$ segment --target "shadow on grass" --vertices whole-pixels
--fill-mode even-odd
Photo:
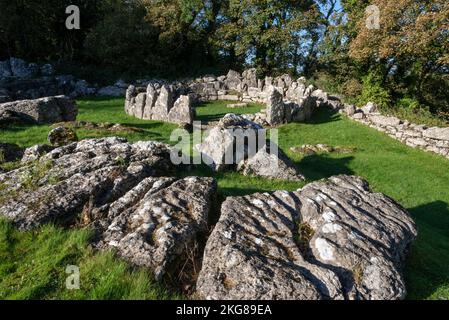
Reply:
[[[217,122],[223,118],[227,113],[221,113],[219,114],[212,114],[196,116],[195,120],[198,121],[200,121],[207,124],[213,122]],[[230,113],[229,111],[228,113]]]
[[[341,119],[341,115],[336,112],[324,107],[319,107],[314,113],[312,119],[306,121],[306,123],[311,124],[320,124],[338,121],[342,120]]]
[[[426,299],[443,287],[449,287],[449,204],[443,201],[438,200],[433,202],[415,207],[408,210],[416,222],[418,229],[418,235],[417,239],[413,244],[406,266],[406,282],[408,286],[409,295],[408,299]],[[439,297],[432,297],[437,299]]]
[[[348,166],[350,162],[355,158],[352,156],[341,158],[334,158],[324,155],[320,155],[316,154],[314,155],[307,156],[295,164],[299,171],[305,176],[308,181],[313,181],[322,179],[337,175],[345,174],[348,175],[353,175],[354,173]]]

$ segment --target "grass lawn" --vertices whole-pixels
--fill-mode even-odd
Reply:
[[[368,180],[375,191],[382,192],[395,199],[408,209],[418,224],[419,236],[412,248],[405,272],[410,299],[449,299],[449,161],[439,156],[412,149],[375,130],[321,109],[310,123],[302,124],[289,124],[279,128],[279,145],[295,162],[302,173],[311,181],[339,174],[353,174],[361,176]],[[89,231],[83,230],[65,231],[49,226],[33,232],[19,233],[6,222],[0,222],[0,298],[81,298],[90,299],[116,298],[177,298],[176,294],[167,291],[152,282],[150,276],[143,270],[134,270],[128,265],[118,260],[110,253],[95,253],[88,247]],[[142,132],[118,135],[127,137],[130,141],[145,140],[155,140],[169,142],[170,133],[177,126],[156,122],[138,120],[123,113],[123,99],[84,99],[77,102],[80,110],[78,120],[119,123],[141,128]],[[281,189],[294,190],[305,184],[285,181],[272,181],[256,178],[248,178],[235,173],[213,173],[206,168],[202,167],[185,174],[215,176],[219,183],[221,197]],[[46,142],[49,126],[34,126],[30,127],[14,127],[0,132],[0,141],[17,143],[23,146]],[[227,109],[224,102],[214,102],[197,107],[197,119],[204,121],[216,121],[227,112],[244,113],[257,112],[261,106],[253,105],[244,109]],[[290,153],[290,147],[317,143],[354,147],[355,151],[350,154],[322,154],[306,156]],[[64,290],[65,268],[69,263],[82,267],[81,290],[71,291]],[[105,131],[92,131],[80,130],[76,132],[81,139],[116,134]]]

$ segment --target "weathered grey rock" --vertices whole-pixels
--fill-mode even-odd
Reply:
[[[315,109],[316,109],[317,105],[317,98],[312,96],[306,96],[302,98],[301,98],[299,102],[299,104],[294,104],[291,109],[291,121],[296,122],[302,122],[307,120],[311,118]]]
[[[68,121],[75,121],[78,111],[76,105],[72,100],[65,96],[56,96],[54,97],[49,97],[32,100],[23,100],[0,104],[0,114],[6,110],[9,110],[18,113],[39,123],[52,123]]]
[[[158,97],[158,93],[155,84],[151,83],[147,86],[145,107],[143,113],[143,119],[147,120],[151,120],[152,112],[155,105]]]
[[[229,71],[226,78],[226,83],[227,87],[231,90],[237,90],[241,84],[242,82],[242,78],[239,72],[233,70],[229,70]]]
[[[316,97],[320,102],[327,103],[327,102],[329,99],[329,97],[327,93],[320,89],[313,91],[311,95],[312,97]]]
[[[130,85],[126,91],[125,96],[125,113],[126,113],[130,115],[134,115],[134,111],[133,110],[135,102],[135,98],[137,94],[137,91],[135,86],[134,85]]]
[[[191,101],[190,96],[186,96],[182,95],[176,101],[173,107],[170,111],[168,115],[168,121],[173,123],[180,124],[184,123],[192,125],[193,121],[194,115]]]
[[[270,125],[275,126],[284,123],[285,117],[285,111],[283,99],[283,96],[276,88],[272,87],[269,90],[267,100],[267,121]]]
[[[258,87],[257,76],[257,69],[253,68],[250,69],[246,70],[242,73],[242,74],[245,83],[248,87],[249,88],[256,88]]]
[[[255,176],[273,179],[295,181],[301,181],[305,180],[305,177],[299,173],[292,162],[276,144],[267,142],[266,146],[259,149],[255,155],[246,160],[241,161],[238,166],[238,171],[247,176]]]
[[[376,104],[372,102],[368,102],[362,109],[365,114],[368,114],[373,113],[378,111],[378,108]]]
[[[74,83],[73,90],[70,94],[70,97],[75,98],[80,96],[84,96],[93,95],[96,93],[96,89],[89,84],[86,80],[79,80]]]
[[[400,124],[401,122],[401,120],[395,117],[392,117],[380,115],[369,115],[369,120],[376,125],[385,127],[388,126],[396,126]]]
[[[355,106],[353,105],[345,104],[344,109],[345,112],[347,116],[351,116],[350,117],[354,115],[356,110]]]
[[[253,154],[257,153],[257,149],[258,134],[262,127],[244,117],[233,114],[228,114],[222,118],[218,124],[210,130],[206,138],[202,144],[195,146],[195,150],[201,153],[204,161],[215,171],[223,171],[227,169],[234,169],[248,153]],[[243,145],[246,137],[256,143],[256,147],[252,144],[249,146]],[[239,142],[239,148],[236,147],[237,139]],[[264,139],[267,137],[264,134]]]
[[[73,129],[66,127],[62,126],[53,129],[49,132],[48,137],[47,139],[52,146],[62,146],[78,141],[78,138],[75,131]]]
[[[168,119],[168,115],[173,105],[174,94],[172,86],[163,85],[161,89],[158,97],[154,107],[152,110],[152,120],[167,121]]]
[[[57,147],[46,145],[36,145],[25,149],[21,162],[25,163],[35,161],[39,159],[41,157],[55,149]]]
[[[361,111],[360,110],[356,110],[356,113],[353,114],[352,118],[357,120],[361,120],[365,118],[365,114]]]
[[[416,236],[416,227],[406,210],[387,196],[370,192],[367,183],[358,177],[339,176],[310,184],[296,192],[281,191],[240,197],[230,197],[222,205],[220,220],[209,238],[205,249],[202,269],[197,280],[197,292],[200,297],[211,299],[246,299],[253,300],[276,299],[309,300],[322,299],[349,299],[372,300],[403,299],[407,292],[402,274],[403,262],[409,246]]]
[[[150,177],[143,180],[120,199],[109,206],[108,219],[112,221],[103,236],[101,247],[112,247],[117,249],[120,255],[137,265],[147,267],[154,271],[156,280],[161,280],[175,259],[181,257],[197,238],[198,233],[206,233],[208,229],[208,223],[209,215],[216,191],[216,184],[213,178],[205,178],[191,177],[179,180],[172,178],[158,178]]]
[[[1,110],[0,108],[0,127],[6,127],[11,125],[34,124],[35,124],[35,120],[31,117],[25,114],[11,110],[5,109],[7,110]]]
[[[143,118],[143,116],[146,104],[146,93],[144,92],[138,93],[135,99],[135,103],[132,111],[134,116],[141,119]]]
[[[37,161],[29,163],[18,169],[0,175],[3,196],[10,194],[14,196],[4,198],[0,207],[0,215],[10,220],[21,230],[28,230],[45,223],[52,222],[71,225],[79,219],[79,214],[83,212],[83,219],[89,217],[89,222],[101,221],[107,224],[103,219],[107,212],[110,204],[117,201],[146,178],[152,176],[170,176],[174,169],[170,159],[170,148],[166,145],[154,142],[140,142],[132,144],[121,138],[106,138],[102,139],[85,140],[52,150]]]
[[[428,129],[423,131],[423,136],[427,138],[435,139],[436,140],[444,140],[449,141],[449,128],[445,128],[433,127],[432,128],[428,128]]]
[[[340,99],[338,97],[330,96],[329,97],[328,101],[327,99],[327,104],[328,108],[333,109],[331,110],[337,111],[343,108],[344,106]]]
[[[110,86],[104,87],[98,90],[97,95],[101,96],[120,97],[124,97],[126,93],[126,88],[119,87],[114,85],[115,86]]]
[[[14,76],[20,78],[31,78],[36,76],[39,70],[38,69],[35,64],[31,65],[27,64],[24,60],[16,58],[10,58],[10,65],[13,77]]]

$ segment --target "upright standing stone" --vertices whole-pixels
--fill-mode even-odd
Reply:
[[[143,113],[143,119],[147,120],[151,120],[152,112],[152,108],[153,109],[157,100],[158,94],[154,84],[150,83],[147,88],[146,97],[146,102]]]
[[[169,120],[168,119],[168,115],[170,111],[173,106],[173,88],[170,86],[165,85],[161,88],[159,96],[154,107],[152,111],[152,120],[165,121]]]
[[[133,106],[135,102],[136,91],[136,87],[132,85],[130,85],[127,90],[126,92],[125,99],[125,112],[130,115],[133,115],[132,110]]]
[[[173,123],[182,124],[193,124],[193,110],[191,104],[191,100],[190,96],[183,95],[178,98],[175,103],[173,108],[170,111],[168,117],[168,121]]]
[[[283,95],[275,88],[271,86],[267,99],[267,122],[273,126],[278,125],[283,123],[285,118],[285,112],[284,108]]]
[[[146,102],[146,93],[144,92],[138,94],[135,100],[134,110],[133,111],[133,115],[138,118],[141,119],[143,118],[143,114]]]

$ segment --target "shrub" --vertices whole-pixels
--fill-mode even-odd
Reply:
[[[381,109],[386,109],[390,108],[392,104],[390,92],[385,88],[383,87],[382,82],[379,76],[375,72],[371,71],[363,79],[362,91],[360,97],[358,98],[358,102],[360,105],[364,105],[371,101],[375,102]]]
[[[357,79],[348,79],[343,85],[343,93],[347,96],[353,98],[357,97],[362,94],[363,86]]]

